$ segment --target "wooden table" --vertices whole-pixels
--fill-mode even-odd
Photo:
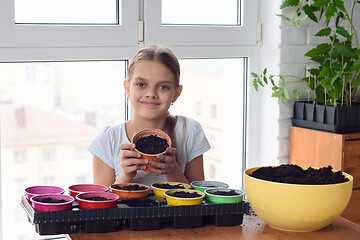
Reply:
[[[323,239],[328,240],[349,240],[360,239],[360,226],[341,217],[339,217],[331,224],[327,227],[319,231],[313,232],[299,233],[283,231],[272,228],[266,224],[259,218],[255,215],[244,215],[243,225],[239,226],[219,227],[211,225],[200,228],[181,229],[167,228],[149,231],[133,231],[126,229],[117,232],[101,233],[86,233],[82,232],[78,233],[70,234],[66,236],[68,240],[113,240],[136,239],[177,240],[186,240],[191,239],[202,240],[200,239],[209,240],[213,239],[218,240],[243,239],[270,240],[279,240],[283,239],[296,240],[300,239],[313,240]]]

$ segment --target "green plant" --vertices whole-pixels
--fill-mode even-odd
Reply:
[[[329,40],[319,44],[305,54],[308,57],[314,62],[318,63],[318,67],[309,69],[309,77],[300,77],[288,75],[269,75],[266,67],[261,74],[251,73],[254,78],[253,83],[254,88],[258,91],[259,86],[263,87],[271,83],[273,92],[272,96],[279,99],[283,103],[287,105],[287,101],[290,97],[287,88],[294,80],[299,79],[305,82],[309,91],[313,90],[313,102],[320,103],[326,105],[335,105],[342,104],[351,105],[355,100],[354,96],[359,85],[360,87],[360,51],[358,35],[353,23],[355,7],[360,5],[360,0],[355,0],[351,1],[350,11],[346,9],[343,0],[285,0],[279,9],[284,9],[290,7],[295,9],[295,15],[291,18],[281,14],[277,15],[299,28],[302,21],[308,18],[323,27],[314,35],[322,38],[326,37]],[[298,88],[292,92],[298,100],[300,96],[300,92]]]

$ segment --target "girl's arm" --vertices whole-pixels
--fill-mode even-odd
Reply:
[[[204,175],[203,162],[203,155],[201,155],[195,158],[187,164],[186,163],[185,172],[185,176],[189,182],[196,181],[201,181],[205,179]]]
[[[113,184],[115,180],[115,176],[114,169],[110,167],[103,161],[97,156],[94,153],[93,156],[93,181],[95,184],[99,184],[104,185],[108,187],[112,184]]]

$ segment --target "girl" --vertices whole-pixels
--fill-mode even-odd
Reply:
[[[179,84],[180,68],[178,60],[171,50],[165,47],[152,45],[139,50],[132,60],[128,70],[128,77],[124,82],[124,88],[133,108],[133,118],[119,125],[105,127],[90,144],[88,148],[93,155],[93,167],[94,183],[106,185],[134,182],[150,185],[154,182],[171,181],[188,183],[192,181],[204,180],[203,161],[203,153],[211,149],[202,128],[197,121],[181,116],[171,116],[168,110],[181,94],[183,87]],[[135,145],[129,142],[135,132],[142,130],[148,128],[156,128],[167,132],[171,138],[173,144],[167,148],[165,153],[157,157],[163,162],[157,162],[139,158],[140,154],[134,151]],[[149,168],[151,173],[142,171],[148,162],[157,168]]]

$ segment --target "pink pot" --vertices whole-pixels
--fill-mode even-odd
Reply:
[[[60,194],[45,194],[43,195],[37,195],[33,196],[30,200],[35,211],[40,212],[45,212],[60,211],[71,210],[72,206],[72,204],[75,200],[74,197],[66,195]],[[45,198],[50,198],[54,200],[64,200],[67,202],[61,203],[46,203],[42,202]]]
[[[41,186],[32,186],[25,189],[25,194],[27,199],[30,200],[32,196],[47,194],[62,194],[65,192],[63,188],[55,186],[48,186],[42,185],[44,186],[39,185]]]
[[[109,188],[103,185],[97,184],[75,184],[77,185],[73,185],[69,186],[69,191],[71,196],[76,197],[77,194],[88,192],[105,192],[109,190]]]

